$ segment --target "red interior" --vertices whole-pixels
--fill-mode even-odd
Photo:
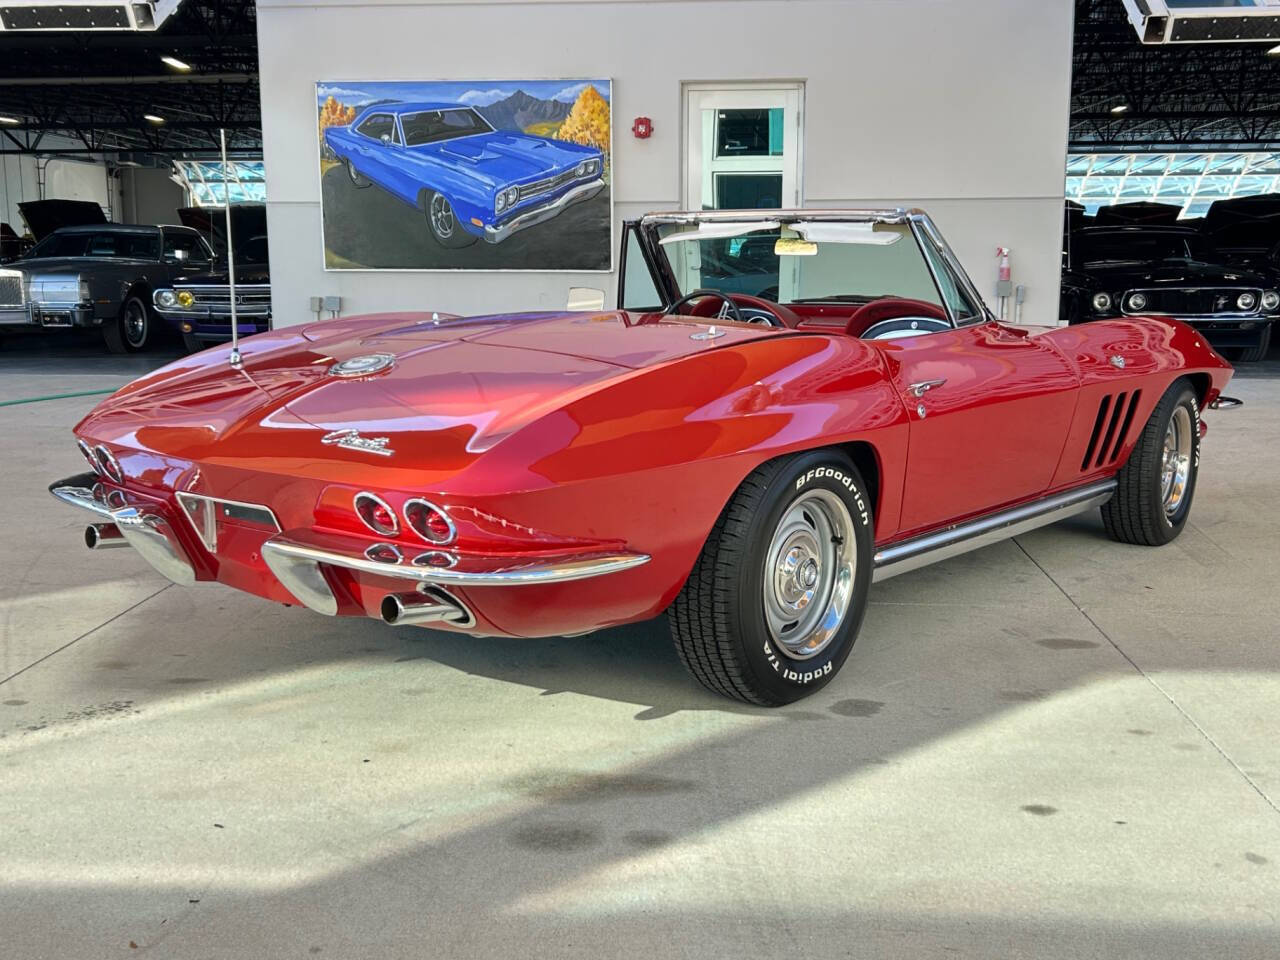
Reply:
[[[731,299],[740,306],[766,310],[778,316],[787,327],[832,332],[843,331],[851,336],[859,337],[874,324],[899,317],[924,317],[946,321],[947,316],[943,308],[930,302],[907,298],[881,298],[859,306],[845,303],[800,303],[785,305],[743,294],[732,294]],[[719,298],[709,295],[695,302],[686,309],[686,315],[706,318],[716,315],[723,305]]]

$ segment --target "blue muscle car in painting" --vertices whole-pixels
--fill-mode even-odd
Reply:
[[[423,212],[433,238],[444,247],[464,247],[480,238],[496,244],[517,232],[555,217],[568,206],[590,199],[604,188],[604,159],[599,149],[514,131],[497,130],[473,108],[452,102],[395,102],[368,106],[347,126],[331,126],[324,131],[324,148],[345,166],[352,183],[360,188],[375,184]]]

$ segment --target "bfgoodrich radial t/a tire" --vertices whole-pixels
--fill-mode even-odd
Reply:
[[[829,682],[848,657],[863,617],[872,570],[872,504],[861,476],[848,458],[836,451],[817,451],[773,460],[754,471],[743,482],[718,519],[683,590],[667,613],[679,657],[697,680],[712,691],[757,705],[781,705],[811,694]]]
[[[1131,544],[1157,546],[1170,542],[1180,534],[1188,518],[1195,489],[1199,457],[1199,411],[1196,395],[1188,379],[1179,379],[1170,386],[1148,420],[1127,462],[1117,476],[1118,486],[1111,500],[1104,504],[1101,511],[1107,533],[1115,540]]]

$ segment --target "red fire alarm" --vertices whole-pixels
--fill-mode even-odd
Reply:
[[[653,129],[652,119],[646,117],[637,117],[633,123],[632,132],[637,139],[646,139],[651,136]]]

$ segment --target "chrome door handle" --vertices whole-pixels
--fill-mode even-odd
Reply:
[[[908,391],[915,397],[922,397],[931,389],[944,385],[947,382],[945,378],[928,380],[911,384]]]

